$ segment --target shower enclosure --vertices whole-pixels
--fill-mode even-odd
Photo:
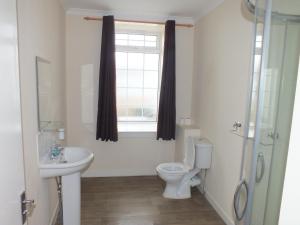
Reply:
[[[237,187],[234,197],[234,210],[236,217],[236,224],[247,225],[277,225],[279,218],[285,171],[288,152],[290,131],[299,65],[300,41],[300,0],[257,0],[255,1],[245,0],[246,7],[254,16],[255,34],[253,42],[253,52],[251,84],[251,90],[249,94],[249,102],[246,119],[247,123],[244,128],[244,145],[240,179],[240,183]]]

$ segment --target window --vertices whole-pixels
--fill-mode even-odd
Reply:
[[[156,127],[158,107],[159,87],[161,64],[161,32],[145,29],[144,30],[138,29],[116,29],[115,41],[116,43],[116,67],[117,89],[117,103],[118,123],[119,131],[155,131]]]
[[[254,65],[251,102],[251,106],[249,126],[249,137],[252,138],[255,136],[255,127],[257,118],[256,117],[259,97],[263,102],[263,108],[261,121],[261,125],[264,130],[269,131],[274,130],[273,126],[276,115],[276,110],[274,110],[274,106],[276,106],[276,99],[280,77],[279,69],[273,66],[268,65],[268,68],[262,68],[262,62],[263,58],[262,54],[263,48],[263,31],[264,27],[262,23],[257,23],[257,33],[255,42],[255,46]],[[261,72],[264,76],[264,82],[260,83],[260,78]],[[262,87],[264,91],[261,93],[259,93],[259,87]],[[260,97],[259,94],[263,94]]]

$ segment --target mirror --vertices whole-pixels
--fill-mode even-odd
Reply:
[[[53,69],[53,66],[50,61],[47,60],[40,57],[36,57],[37,88],[38,113],[38,119],[39,131],[57,131],[58,129],[63,127],[63,120],[64,114],[63,107],[64,109],[63,102],[63,95],[64,97],[63,86],[64,82],[60,80],[62,79],[60,75],[55,73]]]

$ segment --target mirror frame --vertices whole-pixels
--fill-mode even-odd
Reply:
[[[51,62],[50,61],[38,56],[36,56],[36,61],[35,59],[36,67],[36,92],[37,108],[37,115],[38,127],[38,131],[41,132],[46,130],[47,129],[43,130],[41,127],[40,116],[40,111],[39,94],[39,78],[38,67],[38,63],[41,62],[49,64],[51,64]]]

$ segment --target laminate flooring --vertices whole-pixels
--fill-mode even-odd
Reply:
[[[176,200],[166,199],[161,196],[164,188],[164,182],[156,176],[142,176],[140,177],[120,177],[98,178],[83,178],[81,182],[82,186],[81,209],[81,225],[225,225],[219,216],[197,189],[192,189],[192,198],[183,200]]]

